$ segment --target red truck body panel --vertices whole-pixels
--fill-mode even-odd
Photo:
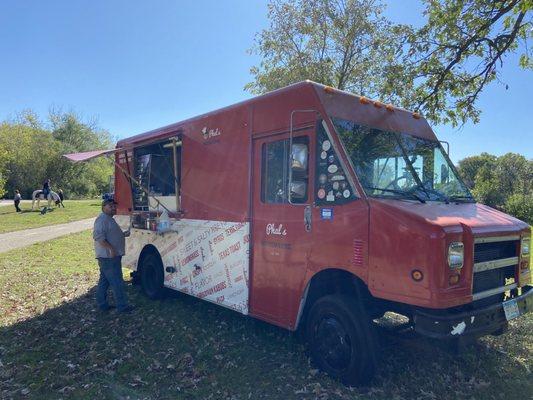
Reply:
[[[245,222],[250,224],[250,245],[249,314],[286,328],[295,329],[308,283],[318,272],[328,269],[346,270],[366,284],[371,294],[379,298],[429,308],[445,308],[467,303],[472,300],[472,256],[474,236],[509,233],[523,234],[529,231],[525,223],[485,206],[477,204],[452,204],[420,203],[411,201],[370,199],[366,197],[352,168],[346,170],[354,184],[359,199],[333,207],[333,219],[324,219],[322,214],[325,207],[315,205],[315,168],[317,119],[324,120],[332,135],[333,144],[340,152],[339,156],[346,166],[350,164],[329,117],[339,117],[384,130],[409,133],[422,138],[436,140],[434,133],[423,118],[415,118],[411,112],[361,103],[359,97],[310,82],[303,82],[223,109],[123,140],[118,143],[117,161],[132,171],[132,150],[136,147],[180,134],[182,142],[181,177],[181,206],[183,218],[199,220]],[[316,110],[293,114],[293,137],[308,136],[310,176],[307,202],[311,209],[312,229],[307,231],[304,224],[304,205],[280,204],[265,204],[261,197],[261,156],[265,145],[277,140],[288,139],[292,113],[296,110]],[[458,239],[465,243],[465,264],[460,283],[452,287],[448,286],[449,272],[445,262],[448,243]],[[117,169],[115,191],[119,214],[126,215],[132,211],[132,196],[129,179]],[[425,278],[418,283],[410,275],[414,269],[420,270]],[[129,163],[124,162],[127,151]]]

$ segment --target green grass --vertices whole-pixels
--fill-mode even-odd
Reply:
[[[100,314],[95,311],[94,292],[98,274],[89,231],[0,255],[0,398],[65,399],[395,399],[503,399],[526,398],[533,390],[531,371],[533,367],[533,318],[530,314],[512,322],[509,332],[503,336],[484,338],[459,357],[436,343],[399,334],[383,336],[381,371],[371,387],[360,389],[346,387],[314,369],[307,358],[304,347],[296,335],[226,309],[182,295],[159,301],[149,301],[139,293],[139,287],[127,285],[129,300],[138,307],[131,315]]]
[[[75,221],[96,216],[101,210],[101,202],[98,200],[65,200],[65,208],[53,208],[45,214],[41,215],[39,210],[31,211],[31,203],[21,203],[22,213],[16,213],[13,205],[0,206],[0,233],[10,232],[20,230],[64,223]],[[44,201],[40,205],[45,206]]]

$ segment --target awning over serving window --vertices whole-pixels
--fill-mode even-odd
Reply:
[[[99,157],[99,156],[111,153],[122,150],[120,149],[109,149],[105,150],[99,150],[84,152],[77,153],[73,153],[62,155],[71,161],[76,162],[80,162],[87,161],[91,159]]]

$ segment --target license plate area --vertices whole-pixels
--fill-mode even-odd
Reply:
[[[518,317],[520,315],[520,311],[516,299],[511,299],[511,300],[503,302],[503,307],[506,319],[508,321]]]

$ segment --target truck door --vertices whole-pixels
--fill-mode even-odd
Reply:
[[[288,327],[292,318],[298,311],[301,287],[306,273],[312,241],[311,201],[313,190],[315,126],[300,130],[292,135],[293,155],[290,162],[291,153],[289,132],[255,139],[253,143],[252,236],[253,243],[250,294],[250,314],[281,326]]]

